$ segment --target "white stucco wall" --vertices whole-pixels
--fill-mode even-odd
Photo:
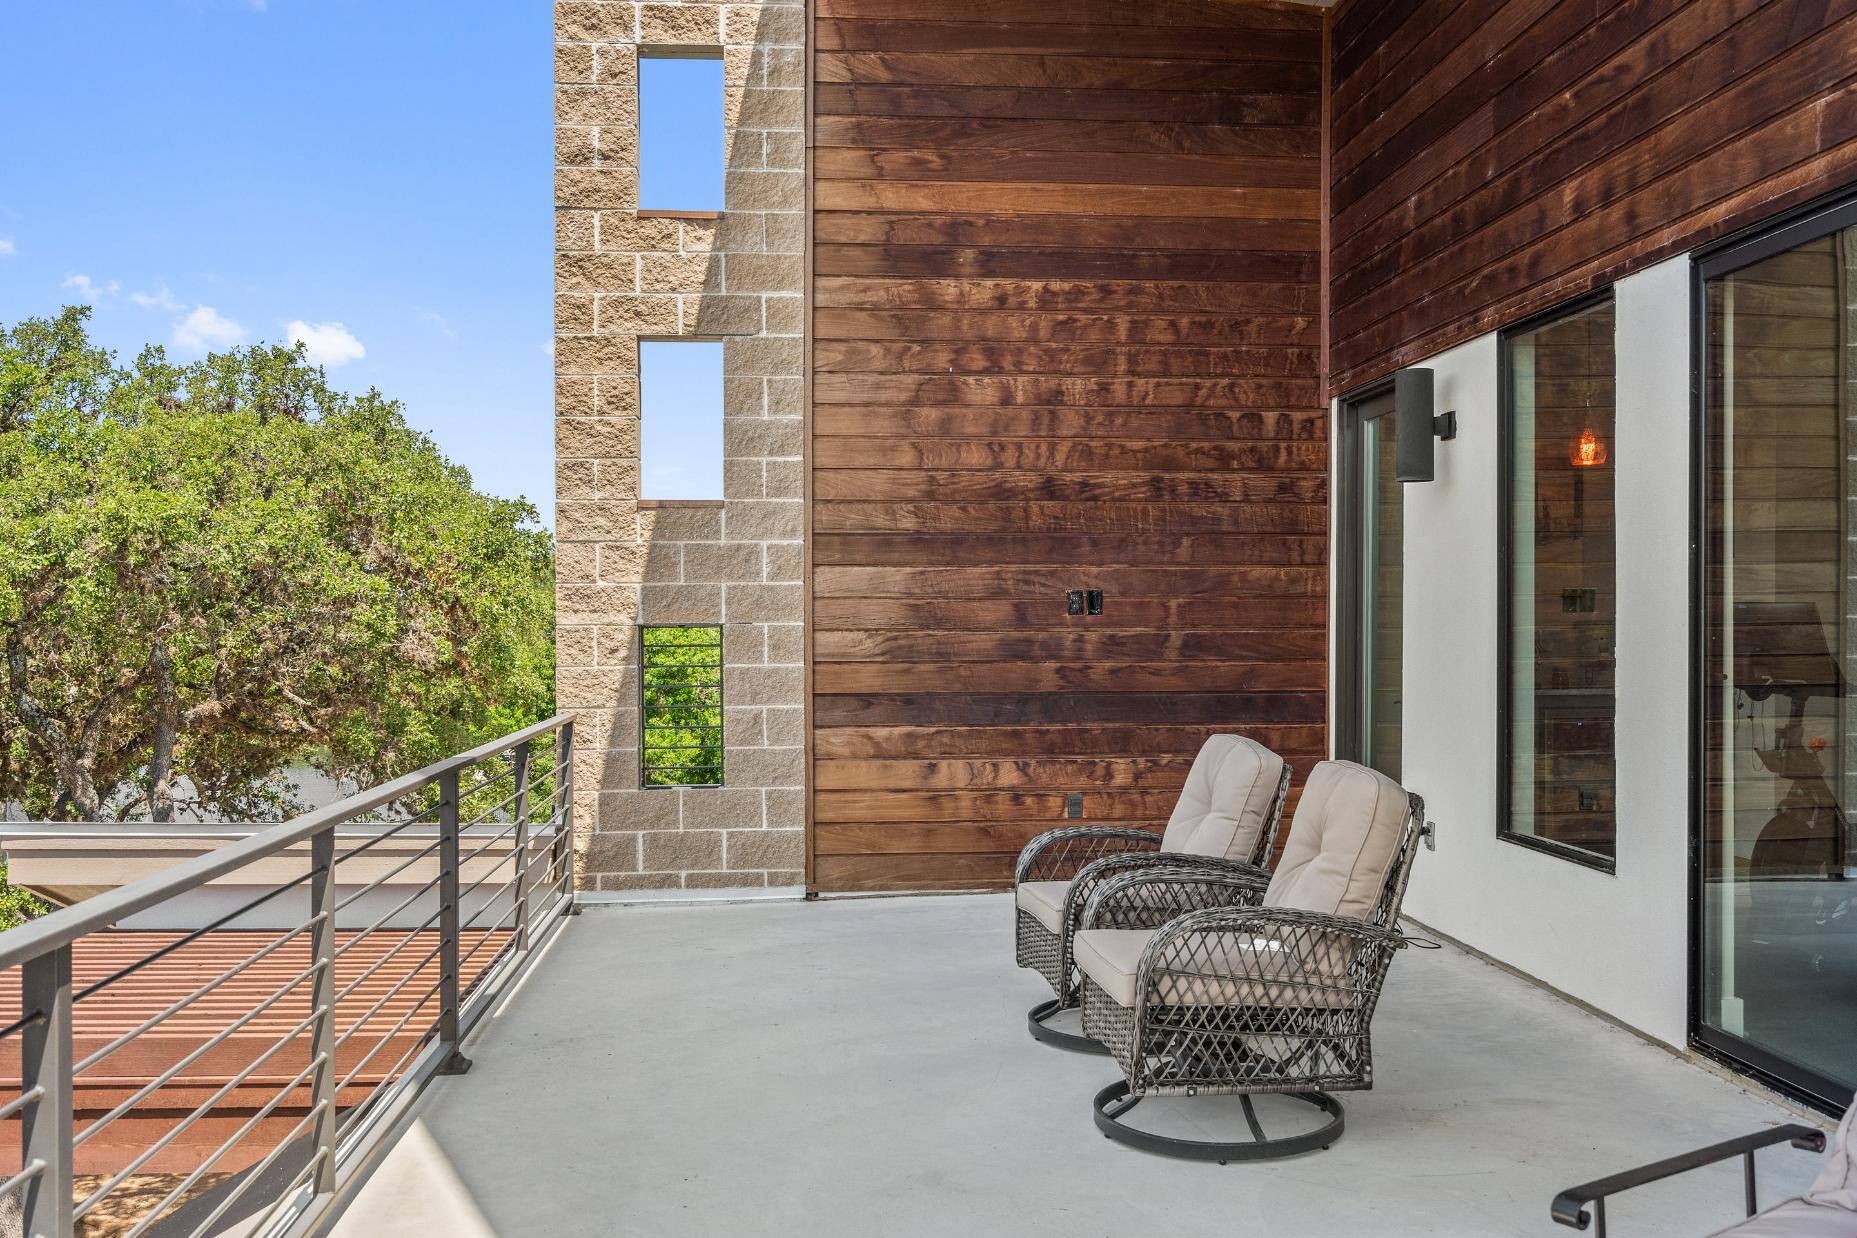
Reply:
[[[1437,826],[1437,850],[1420,855],[1405,906],[1408,914],[1663,1041],[1682,1046],[1687,1035],[1688,723],[1690,417],[1689,260],[1684,256],[1629,277],[1616,286],[1617,326],[1617,770],[1618,872],[1610,876],[1496,837],[1497,748],[1498,345],[1488,335],[1421,363],[1435,370],[1437,408],[1458,413],[1458,437],[1438,445],[1436,482],[1405,488],[1404,778]]]

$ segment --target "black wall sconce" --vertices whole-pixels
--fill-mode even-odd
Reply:
[[[1431,369],[1409,368],[1398,371],[1394,377],[1394,395],[1396,432],[1395,455],[1395,479],[1400,482],[1429,482],[1435,480],[1434,439],[1452,440],[1456,432],[1456,416],[1452,411],[1434,415],[1434,375]]]

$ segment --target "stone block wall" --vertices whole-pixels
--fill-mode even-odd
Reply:
[[[592,891],[799,886],[804,862],[802,573],[803,477],[804,8],[801,3],[634,3],[615,0],[564,0],[555,6],[556,178],[557,699],[561,708],[578,711],[576,827],[580,887]],[[724,625],[725,786],[639,790],[637,623]],[[656,48],[679,54],[719,54],[725,67],[726,208],[719,214],[638,211],[638,59]],[[719,502],[640,501],[639,338],[714,338],[724,340],[724,498]]]

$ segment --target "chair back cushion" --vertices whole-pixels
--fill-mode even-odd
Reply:
[[[1826,1161],[1818,1178],[1805,1197],[1810,1202],[1857,1212],[1857,1101],[1844,1114],[1826,1150]],[[1852,1224],[1852,1232],[1857,1234],[1857,1224]]]
[[[1284,851],[1263,900],[1265,906],[1292,908],[1371,920],[1397,854],[1410,803],[1402,786],[1377,771],[1352,762],[1324,760],[1315,767],[1304,786]]]
[[[1285,762],[1267,747],[1244,736],[1216,733],[1207,738],[1194,761],[1163,836],[1161,851],[1251,861],[1263,833],[1269,826]]]

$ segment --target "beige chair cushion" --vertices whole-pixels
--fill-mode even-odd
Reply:
[[[1853,1238],[1857,1233],[1857,1213],[1795,1198],[1716,1233],[1712,1238]]]
[[[1269,936],[1262,935],[1236,940],[1206,961],[1206,974],[1194,974],[1188,969],[1164,972],[1155,999],[1167,1005],[1338,1007],[1353,1000],[1347,989],[1326,986],[1323,974],[1345,969],[1347,954],[1335,951],[1333,960],[1325,958],[1314,968],[1300,965]],[[1143,929],[1086,929],[1074,938],[1073,956],[1077,966],[1122,1007],[1134,1006],[1139,961],[1155,931]],[[1253,979],[1234,979],[1233,971]]]
[[[1018,908],[1034,916],[1043,926],[1054,934],[1061,933],[1064,905],[1071,883],[1067,881],[1030,881],[1021,883],[1016,887],[1016,903]]]
[[[1283,853],[1263,900],[1264,906],[1292,908],[1370,920],[1396,856],[1409,804],[1405,791],[1391,779],[1365,766],[1341,760],[1318,763],[1306,782]]]
[[[1228,734],[1209,735],[1194,761],[1163,836],[1161,851],[1251,861],[1272,814],[1284,764],[1283,759],[1266,747],[1246,737]]]

